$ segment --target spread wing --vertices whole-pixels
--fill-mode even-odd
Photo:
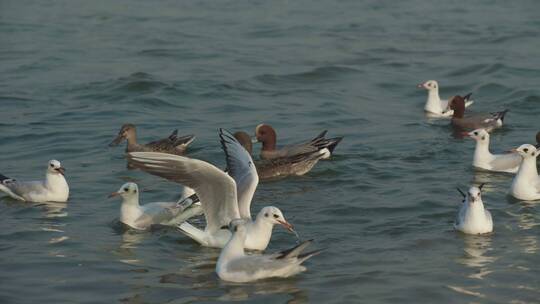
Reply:
[[[257,171],[253,161],[249,153],[234,137],[231,133],[224,129],[220,129],[219,134],[221,141],[222,147],[226,155],[227,169],[228,174],[235,180],[237,188],[239,213],[242,218],[251,218],[250,205],[258,184],[259,180]]]
[[[206,229],[211,232],[217,231],[223,226],[227,226],[232,219],[240,218],[240,214],[238,209],[236,183],[232,178],[221,170],[206,162],[199,160],[175,155],[156,152],[132,152],[128,154],[128,159],[132,165],[145,171],[151,174],[156,175],[189,187],[194,189],[201,202],[207,224]]]

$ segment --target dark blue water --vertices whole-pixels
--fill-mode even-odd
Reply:
[[[539,2],[478,1],[473,3],[446,1],[81,1],[0,1],[0,172],[21,179],[41,179],[48,159],[56,158],[66,166],[72,193],[68,204],[23,204],[4,197],[0,199],[0,303],[180,303],[230,301],[277,303],[413,302],[478,303],[533,303],[540,299],[539,256],[540,207],[538,203],[516,201],[507,195],[512,175],[475,172],[471,167],[473,141],[453,138],[447,121],[425,119],[422,110],[426,95],[415,84],[432,78],[439,81],[442,97],[473,92],[476,112],[509,109],[506,128],[491,135],[493,151],[503,151],[532,141],[540,126],[540,39]],[[159,139],[178,127],[181,134],[197,134],[190,155],[223,166],[225,160],[216,136],[218,127],[251,132],[261,121],[275,125],[281,143],[292,143],[312,137],[327,128],[331,136],[345,136],[332,160],[320,163],[307,176],[259,185],[252,210],[271,204],[280,207],[304,239],[315,238],[317,248],[327,248],[324,253],[307,262],[308,271],[290,279],[267,280],[250,284],[229,284],[219,281],[213,270],[220,251],[199,246],[173,229],[158,229],[144,234],[118,229],[119,201],[105,199],[126,181],[136,181],[144,190],[142,202],[174,200],[182,190],[176,185],[144,173],[127,170],[122,149],[107,147],[122,123],[136,123],[141,141]],[[455,233],[451,227],[461,199],[454,187],[466,187],[473,182],[486,182],[484,200],[494,217],[495,234],[475,238]],[[268,251],[283,249],[296,243],[294,237],[277,228]]]

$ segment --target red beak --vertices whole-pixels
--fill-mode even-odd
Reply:
[[[283,221],[279,220],[277,221],[285,228],[289,231],[292,232],[294,232],[293,225],[287,222],[288,221]]]
[[[115,197],[120,195],[120,193],[118,192],[114,192],[112,193],[107,197],[110,198]]]

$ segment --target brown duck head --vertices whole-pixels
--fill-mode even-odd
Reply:
[[[136,138],[136,129],[134,125],[132,124],[124,124],[121,128],[117,136],[109,145],[110,146],[115,146],[117,145],[125,139],[129,142],[127,143],[135,142]]]
[[[262,143],[262,150],[265,151],[270,151],[275,150],[276,146],[276,133],[274,129],[269,125],[265,124],[261,124],[256,127],[255,134],[257,141]]]

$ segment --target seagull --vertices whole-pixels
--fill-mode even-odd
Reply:
[[[122,198],[122,204],[120,212],[120,221],[134,229],[141,230],[147,230],[153,225],[164,225],[175,226],[194,216],[202,214],[202,208],[196,196],[186,197],[177,202],[158,202],[148,203],[141,206],[139,203],[139,190],[137,184],[129,182],[123,185],[118,191],[110,194],[108,198],[119,196]]]
[[[0,190],[17,200],[35,202],[67,202],[69,194],[69,188],[64,176],[65,170],[59,161],[55,160],[50,160],[48,163],[47,169],[44,181],[32,181],[28,182],[18,181],[0,174]]]
[[[479,187],[471,186],[467,194],[466,194],[458,188],[457,190],[463,195],[463,202],[454,224],[455,229],[466,234],[483,234],[493,232],[493,225],[491,213],[485,209],[481,196],[481,190],[484,185],[482,183]]]
[[[326,154],[322,149],[309,152],[290,156],[286,156],[269,159],[263,159],[254,162],[256,167],[259,178],[259,180],[273,180],[290,176],[301,176],[309,172],[317,164],[319,160],[325,158]],[[233,134],[238,141],[251,155],[252,153],[252,144],[251,137],[245,132],[240,131]]]
[[[516,198],[522,200],[540,200],[540,178],[538,174],[536,163],[536,159],[540,153],[535,146],[528,144],[524,144],[517,148],[512,150],[512,152],[519,154],[523,159],[518,171],[513,180],[510,190],[510,194]]]
[[[504,117],[509,110],[500,111],[487,114],[477,114],[473,116],[464,117],[465,109],[465,98],[460,96],[454,96],[449,102],[446,111],[453,110],[454,112],[451,121],[452,126],[461,130],[472,130],[482,128],[489,132],[490,132],[494,129],[499,128],[503,126]]]
[[[461,133],[462,134],[475,140],[476,144],[474,155],[473,164],[474,167],[490,171],[512,173],[517,173],[522,158],[518,155],[513,153],[501,154],[493,154],[489,151],[490,135],[485,129],[477,129],[473,131]]]
[[[124,124],[121,128],[117,136],[108,146],[117,146],[123,139],[127,140],[126,152],[134,152],[138,151],[151,152],[160,152],[178,155],[182,155],[195,138],[195,135],[188,135],[180,137],[177,136],[179,130],[174,130],[169,137],[145,144],[141,144],[137,143],[135,124]]]
[[[426,103],[424,109],[428,116],[433,117],[451,117],[453,114],[453,110],[445,111],[446,107],[447,109],[448,100],[441,100],[439,93],[439,87],[437,81],[433,80],[429,80],[419,85],[416,87],[425,89],[428,91],[428,95]],[[474,101],[470,100],[471,92],[465,96],[465,106],[468,107],[474,103]]]
[[[251,202],[258,183],[258,175],[254,164],[249,154],[235,138],[226,130],[220,129],[219,135],[226,158],[228,174],[214,166],[204,161],[168,154],[152,152],[134,152],[128,153],[128,158],[134,166],[150,173],[190,187],[195,191],[201,202],[206,221],[206,228],[202,230],[186,222],[178,226],[181,231],[202,245],[209,247],[223,248],[230,238],[231,234],[227,227],[233,219],[242,218],[246,219],[247,236],[245,248],[263,251],[269,243],[274,225],[279,224],[294,233],[293,226],[286,221],[282,213],[277,207],[269,206],[262,208],[253,222],[250,210]]]
[[[232,235],[226,245],[221,252],[216,265],[216,272],[220,279],[226,281],[240,283],[249,282],[272,277],[280,277],[284,278],[292,276],[306,270],[302,263],[313,256],[321,252],[320,250],[310,252],[302,254],[302,251],[311,244],[312,240],[306,241],[288,250],[272,254],[258,254],[246,255],[244,251],[244,244],[249,233],[249,229],[243,218],[231,221],[230,228]]]
[[[276,132],[273,127],[267,124],[259,124],[256,128],[254,142],[262,142],[262,149],[260,155],[260,159],[268,159],[287,156],[291,156],[321,150],[325,153],[324,159],[330,158],[330,157],[337,145],[344,137],[339,137],[327,139],[325,138],[327,131],[324,131],[308,142],[283,147],[279,149],[276,148]]]

